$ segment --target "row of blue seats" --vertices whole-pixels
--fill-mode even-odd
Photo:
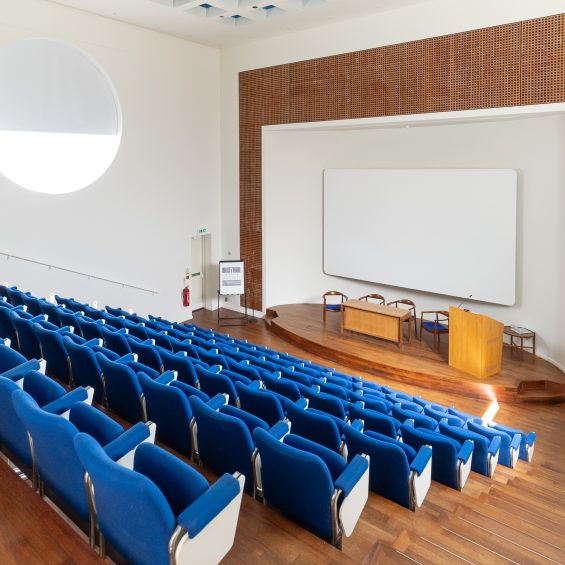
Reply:
[[[0,346],[0,443],[11,459],[31,475],[33,488],[43,494],[45,486],[83,522],[89,524],[90,542],[93,548],[99,527],[101,555],[105,554],[105,536],[125,558],[134,563],[157,564],[162,563],[219,562],[233,545],[243,490],[244,476],[226,474],[210,487],[202,475],[166,451],[154,445],[155,425],[139,423],[126,430],[109,417],[92,406],[93,390],[79,387],[70,392],[35,368],[29,368],[37,363],[28,361],[3,342]]]
[[[381,432],[368,429],[362,434],[352,426],[347,426],[348,443],[352,444],[359,439],[365,453],[372,446],[367,437],[374,441],[372,447],[388,448],[389,453],[403,453],[404,461],[416,458],[414,450],[405,442],[401,443],[394,439],[400,435],[407,436],[415,447],[423,448],[434,441],[434,479],[461,488],[469,468],[472,458],[467,425],[478,423],[466,415],[467,421],[437,405],[433,406],[417,398],[405,397],[400,393],[344,375],[339,375],[312,364],[308,366],[298,359],[280,355],[265,348],[258,349],[245,343],[193,327],[186,331],[168,322],[153,319],[152,323],[159,323],[158,328],[168,332],[174,330],[200,340],[199,350],[204,344],[213,347],[214,351],[190,351],[196,364],[191,374],[192,384],[213,393],[227,392],[233,405],[241,406],[242,391],[248,388],[247,394],[259,393],[261,402],[255,405],[264,413],[265,393],[279,395],[272,397],[280,404],[276,418],[280,418],[283,404],[294,396],[294,401],[302,400],[311,403],[307,412],[309,416],[318,416],[323,419],[333,415],[335,427],[337,422],[344,422],[354,410],[374,427],[388,425],[389,433],[372,436]],[[484,448],[485,457],[475,457],[478,472],[492,475],[496,463],[497,443],[501,443],[498,433]],[[164,387],[176,383],[169,375],[164,382],[160,377],[156,380],[140,374],[146,405],[159,405],[154,401],[148,402],[151,393],[144,389]],[[382,475],[383,466],[375,467],[376,472],[370,474],[372,483],[386,483],[386,476],[374,481],[380,469]],[[220,361],[231,368],[211,367],[202,361],[201,355],[211,362]],[[166,347],[155,347],[151,344],[145,344],[148,351],[165,353]],[[328,436],[319,435],[316,440],[322,443],[337,435],[333,429]],[[265,391],[251,386],[261,379],[269,391]],[[441,463],[443,459],[459,461],[457,465]],[[403,481],[402,489],[391,489],[404,492],[412,490],[406,488],[407,481]],[[301,417],[300,413],[293,415],[293,432],[295,432],[295,421]],[[277,369],[281,370],[276,376],[267,373]],[[310,424],[304,427],[311,431],[317,427]],[[456,436],[450,445],[449,433]],[[246,367],[247,371],[242,374],[241,363]],[[450,456],[440,456],[443,450]],[[125,319],[124,310],[118,314]],[[459,429],[454,432],[445,426]],[[410,474],[415,477],[414,469],[410,469]],[[75,304],[77,309],[86,305]],[[193,391],[187,396],[197,396]],[[150,358],[150,353],[146,353],[145,359]],[[414,502],[403,503],[408,507]],[[462,443],[456,447],[457,439]],[[338,435],[344,438],[345,432]]]

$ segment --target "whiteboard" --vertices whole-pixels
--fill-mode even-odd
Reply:
[[[240,260],[235,261],[220,261],[219,266],[219,283],[220,295],[241,295],[245,294],[244,277],[244,262]]]
[[[472,294],[472,299],[511,306],[515,301],[516,223],[517,174],[512,169],[325,169],[324,174],[323,203],[323,266],[325,274],[464,298]]]

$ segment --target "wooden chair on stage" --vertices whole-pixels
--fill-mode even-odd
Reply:
[[[385,305],[385,298],[380,294],[372,293],[374,294],[369,294],[361,297],[357,300],[364,300],[368,302],[372,300],[374,300],[379,304]]]
[[[414,325],[414,332],[416,337],[418,336],[417,327],[417,321],[416,306],[414,302],[408,299],[400,299],[398,300],[389,302],[386,306],[397,307],[395,308],[402,307],[403,304],[408,307],[407,309],[411,312],[411,316],[405,320],[409,325],[413,319]],[[411,333],[409,330],[409,341],[411,341]]]
[[[440,310],[436,311],[421,311],[420,338],[420,342],[422,339],[422,332],[425,330],[433,334],[434,349],[435,348],[439,349],[441,334],[447,334],[449,331],[449,312]],[[424,315],[433,315],[434,319],[432,320],[425,320]]]
[[[341,304],[348,300],[348,297],[344,294],[338,291],[329,291],[323,294],[323,317],[324,325],[326,322],[326,312],[341,312]],[[333,299],[329,297],[340,297],[340,303],[331,302]],[[328,298],[330,298],[330,302],[328,302]]]

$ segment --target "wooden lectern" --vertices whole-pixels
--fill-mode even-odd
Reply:
[[[462,371],[482,379],[496,374],[501,371],[503,339],[503,324],[486,316],[470,312],[454,307],[450,307],[449,314],[449,365]]]

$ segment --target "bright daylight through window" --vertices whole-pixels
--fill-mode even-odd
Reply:
[[[105,73],[95,62],[78,49],[62,42],[45,39],[31,39],[11,43],[0,49],[0,173],[19,186],[38,192],[57,194],[73,192],[87,187],[103,175],[113,162],[119,148],[121,137],[121,114],[118,100],[113,87]]]

